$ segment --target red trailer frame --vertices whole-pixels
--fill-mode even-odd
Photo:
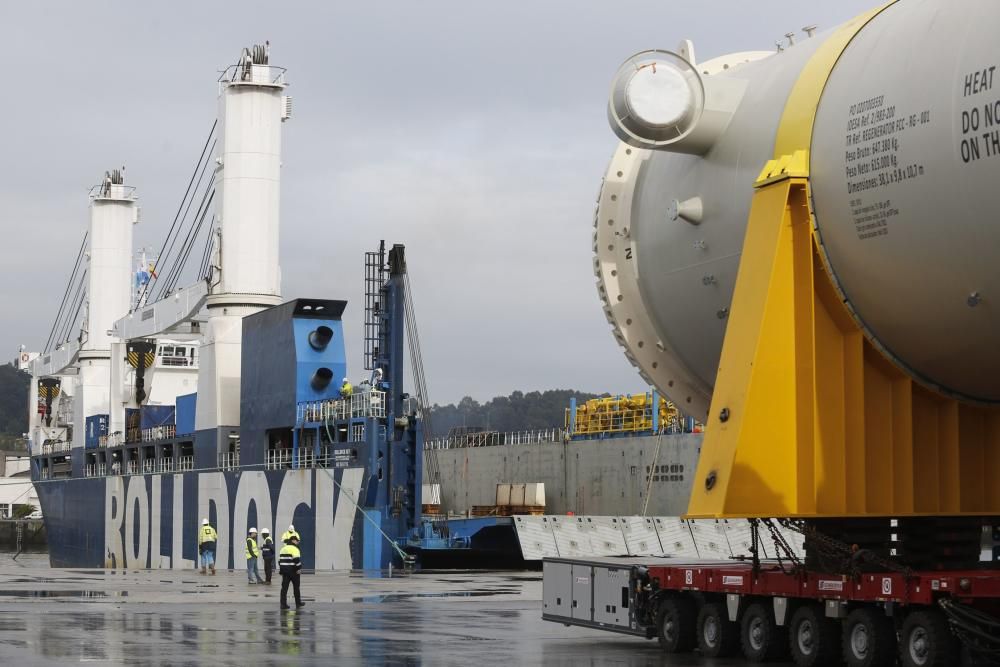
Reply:
[[[666,652],[681,653],[698,649],[706,658],[740,653],[751,663],[788,656],[802,667],[824,664],[844,664],[868,667],[900,663],[906,667],[941,667],[961,664],[963,653],[996,659],[1000,654],[1000,569],[862,572],[853,576],[813,572],[803,567],[774,561],[742,562],[637,558],[607,558],[588,560],[545,558],[543,591],[545,620],[659,639]]]

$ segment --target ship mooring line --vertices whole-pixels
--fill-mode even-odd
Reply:
[[[647,477],[647,482],[645,496],[643,506],[642,516],[645,517],[647,513],[653,475],[655,472],[660,448],[664,435],[663,431],[657,436],[657,440],[652,464],[650,467],[650,471]],[[653,408],[658,409],[658,405]]]
[[[347,497],[355,507],[373,526],[379,532],[402,559],[405,564],[410,559],[410,555],[403,551],[396,543],[367,513],[350,495],[335,478],[327,468],[321,469],[328,474],[335,485],[342,493],[342,497]]]

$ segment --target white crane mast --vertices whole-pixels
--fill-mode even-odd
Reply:
[[[239,425],[242,318],[280,302],[279,230],[281,122],[289,117],[290,100],[282,94],[285,88],[284,69],[269,65],[269,47],[258,45],[244,51],[238,64],[227,69],[220,80],[219,97],[219,117],[221,144],[217,154],[216,184],[219,207],[216,218],[216,267],[218,271],[206,301],[207,317],[200,357],[196,427],[198,431]]]
[[[74,399],[73,420],[74,426],[72,447],[83,447],[86,416],[110,413],[111,352],[113,339],[109,332],[117,317],[129,310],[131,298],[131,268],[133,225],[139,220],[134,188],[124,185],[124,171],[115,170],[106,174],[105,181],[91,190],[88,266],[87,307],[77,364],[78,370]]]

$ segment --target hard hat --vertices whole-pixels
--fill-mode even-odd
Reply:
[[[289,531],[294,532],[295,530],[294,525],[292,525],[290,524],[288,529]]]
[[[261,529],[261,534],[267,535],[270,533],[269,529],[265,527],[266,528]]]
[[[347,383],[349,382],[348,378],[344,377],[342,381],[343,383]]]
[[[257,533],[257,529],[255,527],[251,527],[249,530],[249,534],[255,534]]]
[[[204,518],[202,522],[202,525],[209,525],[209,520],[208,518]]]

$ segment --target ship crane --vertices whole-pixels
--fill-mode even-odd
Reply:
[[[208,139],[217,136],[218,150],[213,160],[204,160],[202,175],[210,162],[215,166],[196,217],[205,216],[213,199],[216,203],[216,211],[197,282],[173,290],[182,267],[173,267],[167,277],[168,292],[152,303],[142,304],[114,323],[113,332],[122,341],[149,339],[166,334],[200,338],[198,385],[198,431],[208,431],[239,426],[240,324],[243,317],[280,303],[279,226],[281,124],[290,117],[291,99],[283,94],[287,85],[284,68],[271,65],[269,43],[244,49],[238,63],[227,68],[219,78],[219,117]],[[186,240],[179,254],[183,262],[192,247]]]
[[[101,182],[90,190],[90,226],[85,242],[86,252],[80,255],[85,263],[86,282],[81,281],[80,304],[84,304],[80,334],[77,340],[65,342],[32,362],[30,368],[32,378],[29,401],[45,401],[45,409],[32,407],[29,426],[33,453],[50,438],[52,403],[54,398],[73,403],[61,412],[73,427],[77,445],[84,430],[84,419],[88,415],[108,412],[108,378],[112,360],[113,339],[109,331],[115,317],[129,308],[131,273],[130,261],[133,227],[139,219],[135,188],[125,184],[123,168],[106,172]],[[69,327],[76,321],[76,313],[69,319]]]

